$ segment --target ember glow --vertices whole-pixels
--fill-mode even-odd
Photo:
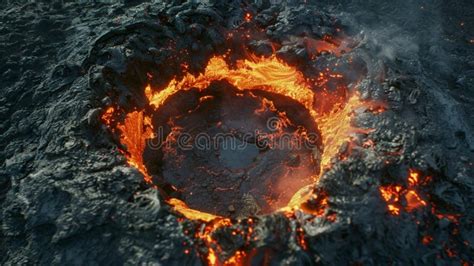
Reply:
[[[381,195],[383,199],[387,204],[387,208],[389,213],[393,215],[399,215],[402,208],[404,207],[407,212],[412,212],[422,207],[427,206],[427,202],[420,196],[417,190],[421,182],[420,173],[410,168],[407,179],[408,186],[404,188],[402,185],[395,185],[381,186],[379,189]],[[425,182],[429,181],[429,177],[423,181]],[[401,204],[403,200],[405,204]]]
[[[381,197],[386,204],[388,213],[393,217],[400,216],[403,214],[409,214],[414,221],[421,232],[425,231],[429,228],[435,227],[438,222],[442,220],[450,224],[450,240],[459,236],[459,224],[460,214],[452,213],[446,213],[445,207],[441,208],[434,203],[431,195],[427,193],[426,187],[432,185],[433,177],[415,169],[409,169],[404,184],[394,184],[382,186],[379,189]],[[431,245],[437,239],[432,235],[424,233],[420,233],[420,242],[426,246]],[[445,243],[443,251],[448,257],[452,258],[457,256],[449,242],[442,242]],[[424,221],[419,220],[419,215],[423,215]]]
[[[400,195],[400,191],[402,191],[402,187],[397,185],[395,186],[389,186],[381,187],[380,190],[381,195],[384,200],[388,203],[387,206],[390,213],[394,215],[399,215],[400,213],[400,209],[398,205],[400,198],[399,193]]]
[[[432,181],[432,177],[428,175],[424,175],[418,171],[410,168],[407,175],[407,185],[399,185],[397,184],[382,186],[379,189],[381,197],[387,204],[388,212],[393,215],[400,215],[402,209],[409,213],[425,207],[429,207],[432,214],[439,219],[447,219],[457,225],[460,214],[449,214],[441,213],[437,208],[434,203],[428,201],[428,196],[422,192],[424,186],[429,185]]]

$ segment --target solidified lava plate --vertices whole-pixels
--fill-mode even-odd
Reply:
[[[0,16],[2,70],[0,162],[0,263],[5,264],[85,265],[92,264],[224,265],[266,265],[425,264],[474,265],[474,222],[473,139],[473,102],[474,6],[470,1],[455,3],[446,1],[391,3],[376,1],[187,1],[93,1],[44,3],[28,1],[3,1]]]

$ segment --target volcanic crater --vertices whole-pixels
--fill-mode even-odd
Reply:
[[[164,106],[151,115],[153,128],[161,131],[156,134],[159,148],[155,150],[153,145],[148,145],[144,152],[144,163],[150,175],[155,176],[154,182],[163,189],[167,188],[166,196],[181,199],[191,208],[225,217],[248,217],[254,215],[269,213],[285,206],[299,189],[311,184],[318,172],[320,147],[316,145],[319,136],[317,127],[308,113],[301,104],[287,97],[269,94],[262,91],[241,91],[225,81],[217,81],[201,92],[192,89],[178,93],[168,99]],[[315,137],[311,143],[307,136],[301,136],[302,132],[312,132]]]

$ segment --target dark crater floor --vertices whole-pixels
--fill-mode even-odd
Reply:
[[[169,196],[180,198],[192,208],[226,217],[244,217],[260,214],[267,214],[285,206],[297,191],[313,182],[313,176],[318,173],[319,162],[313,155],[320,152],[319,147],[297,133],[298,126],[306,128],[317,136],[317,127],[310,117],[307,110],[300,104],[283,96],[273,95],[272,100],[255,94],[251,91],[241,91],[226,82],[214,82],[203,92],[190,90],[179,93],[169,99],[171,107],[165,104],[163,108],[153,113],[154,128],[162,130],[162,146],[159,150],[149,146],[145,153],[146,165],[150,174],[162,177],[155,182],[161,186],[172,185],[175,189],[170,191]],[[269,125],[274,119],[277,126],[284,119],[289,119],[290,125],[280,130]],[[283,105],[288,107],[274,109]],[[284,118],[279,112],[284,112]]]

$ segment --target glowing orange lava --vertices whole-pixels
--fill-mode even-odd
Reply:
[[[387,206],[390,213],[394,215],[399,215],[400,213],[400,208],[395,204],[398,204],[399,200],[399,195],[402,188],[401,186],[387,186],[385,187],[380,187],[379,189],[382,197],[388,204]]]
[[[425,235],[424,237],[423,235],[422,242],[424,245],[428,245],[433,241],[433,237],[429,235]]]
[[[421,181],[420,173],[410,168],[407,179],[408,185],[405,189],[402,185],[389,185],[380,187],[379,190],[382,197],[387,204],[388,211],[393,215],[399,215],[402,207],[401,200],[404,199],[406,204],[404,208],[407,212],[411,212],[417,209],[422,207],[427,206],[427,202],[420,196],[416,189],[420,185]],[[425,182],[430,179],[427,178],[423,181]]]
[[[115,108],[114,107],[110,107],[103,113],[102,117],[102,121],[108,126],[111,126],[112,121],[114,112],[115,112]]]
[[[152,183],[152,179],[148,174],[142,158],[142,156],[146,146],[146,140],[154,137],[153,129],[150,118],[144,115],[144,112],[140,111],[135,111],[128,114],[123,124],[116,125],[121,132],[120,139],[121,144],[126,147],[126,156],[129,164],[133,166],[139,170],[144,176],[145,181],[148,183]]]
[[[427,205],[425,201],[420,198],[420,197],[415,190],[410,190],[405,194],[405,198],[407,203],[406,209],[409,213],[410,212],[416,209]]]
[[[209,222],[217,218],[218,216],[211,214],[192,209],[187,206],[184,202],[180,200],[175,198],[171,198],[166,202],[172,206],[173,206],[174,210],[182,214],[186,217],[190,219],[198,219],[207,222]]]

